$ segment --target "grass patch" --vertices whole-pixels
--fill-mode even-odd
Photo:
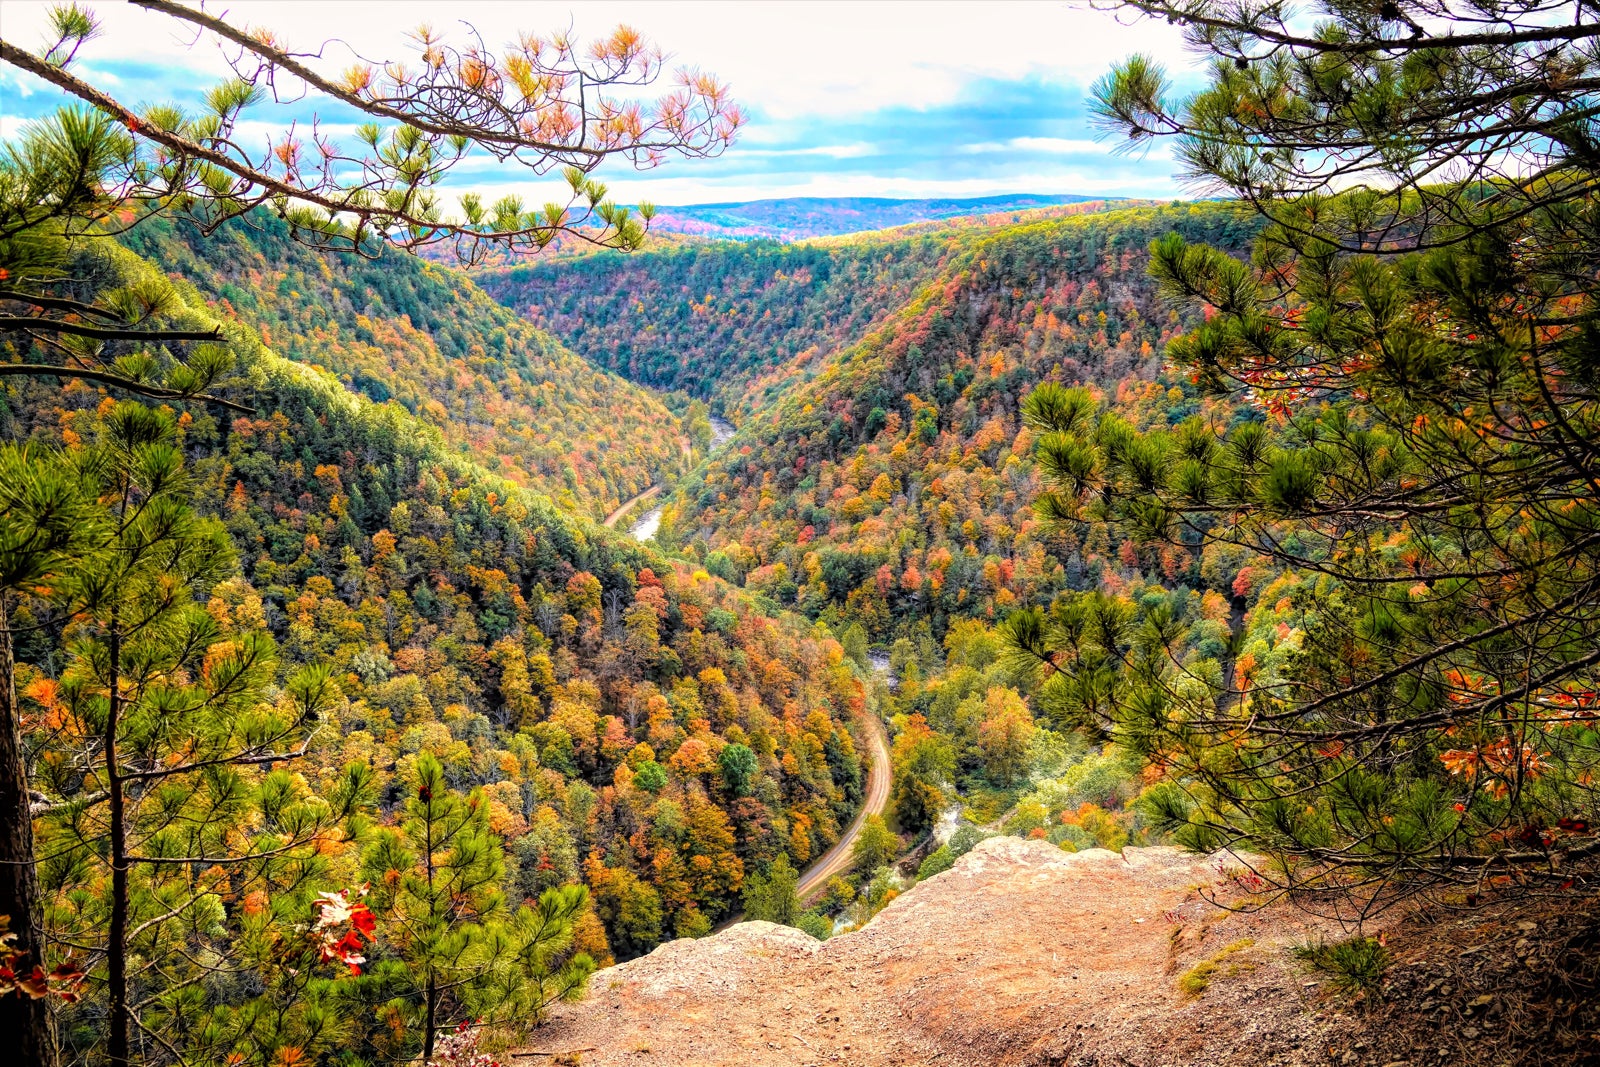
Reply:
[[[1329,943],[1312,942],[1292,949],[1294,956],[1335,987],[1346,993],[1375,992],[1384,973],[1391,961],[1388,951],[1377,939],[1369,937],[1356,937],[1347,940]]]
[[[1220,971],[1229,976],[1244,969],[1238,960],[1228,964],[1229,957],[1253,946],[1255,942],[1250,938],[1245,938],[1228,945],[1207,959],[1197,964],[1178,978],[1177,985],[1180,992],[1189,997],[1197,997],[1203,994]]]

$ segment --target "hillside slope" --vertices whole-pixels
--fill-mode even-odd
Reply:
[[[218,318],[242,322],[285,358],[330,370],[346,387],[380,403],[392,400],[439,433],[454,451],[519,484],[537,489],[565,507],[598,519],[629,497],[684,466],[678,420],[647,390],[595,368],[487,297],[464,273],[389,249],[366,257],[317,253],[289,239],[282,222],[263,213],[227,224],[210,238],[165,219],[148,220],[122,238],[130,248],[197,286]]]
[[[860,622],[874,639],[893,636],[897,618],[930,618],[937,632],[951,614],[994,618],[1011,607],[1125,564],[1111,541],[1051,546],[1067,568],[1048,557],[1031,506],[1038,487],[1019,413],[1021,399],[1038,381],[1087,382],[1116,400],[1119,411],[1133,423],[1174,422],[1212,408],[1186,382],[1158,382],[1160,347],[1184,324],[1159,302],[1145,268],[1150,240],[1174,229],[1193,239],[1238,248],[1253,230],[1248,215],[1220,204],[1129,210],[1014,227],[959,244],[940,274],[863,338],[830,354],[814,379],[789,381],[779,400],[747,419],[730,445],[680,485],[664,510],[662,536],[703,558],[714,571],[832,622]]]
[[[323,744],[300,767],[309,788],[327,789],[351,762],[370,768],[377,824],[392,824],[404,795],[407,771],[422,751],[437,756],[453,789],[482,791],[505,856],[507,891],[516,902],[567,882],[587,883],[594,903],[581,944],[598,958],[635,956],[669,937],[701,933],[737,906],[745,877],[783,854],[802,867],[835,841],[861,801],[866,770],[852,732],[865,705],[863,682],[832,639],[800,619],[767,613],[723,582],[586,520],[462,455],[447,436],[392,402],[380,404],[349,390],[329,372],[276,354],[244,315],[235,315],[234,337],[242,374],[229,395],[255,408],[246,415],[197,405],[176,414],[195,510],[220,521],[238,554],[239,570],[208,593],[208,608],[227,633],[265,629],[278,641],[285,666],[330,665],[343,695]],[[69,448],[95,439],[112,401],[92,385],[10,378],[5,436]],[[57,630],[31,630],[17,652],[29,679],[52,670]],[[199,291],[181,285],[187,306],[173,312],[178,326],[208,329],[214,322]],[[327,853],[339,876],[354,879],[364,840]],[[156,268],[119,249],[107,263],[131,279]],[[718,758],[735,745],[746,759],[733,771]]]
[[[1062,218],[1111,210],[1122,205],[1092,201],[1020,213],[1008,212],[914,224],[880,232],[786,244],[763,240],[667,247],[641,253],[556,257],[518,266],[475,271],[472,276],[491,296],[521,313],[591,361],[640,382],[701,397],[736,421],[772,402],[788,388],[816,374],[832,356],[904,306],[926,282],[940,274],[981,235],[1039,216]]]

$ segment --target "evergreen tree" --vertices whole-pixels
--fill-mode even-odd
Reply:
[[[385,1056],[403,1057],[420,1053],[424,1062],[432,1062],[441,1032],[460,1026],[537,1025],[554,1002],[578,998],[596,964],[586,953],[573,951],[574,926],[588,908],[588,889],[571,885],[546,889],[533,905],[510,912],[501,889],[505,873],[502,846],[488,826],[488,805],[480,791],[464,796],[450,788],[439,760],[427,751],[417,756],[404,817],[396,830],[378,830],[362,861],[373,888],[369,900],[378,920],[376,939],[380,956],[365,984],[388,997],[378,1014],[402,1025],[374,1029],[372,1039]]]
[[[78,524],[88,543],[72,568],[57,575],[49,599],[67,616],[67,663],[58,683],[42,678],[30,692],[54,725],[38,781],[47,817],[41,880],[54,899],[49,926],[66,945],[92,948],[105,999],[78,1006],[71,1014],[103,1010],[108,1020],[105,1055],[114,1066],[132,1062],[132,1030],[157,1043],[164,1039],[143,1017],[160,1007],[152,971],[179,985],[203,973],[191,956],[197,929],[222,928],[222,900],[259,889],[301,884],[320,867],[314,841],[333,824],[333,810],[282,770],[259,770],[303,756],[330,696],[327,671],[309,667],[292,678],[275,701],[266,696],[277,656],[270,635],[254,628],[228,633],[193,599],[232,571],[233,553],[219,524],[196,517],[184,499],[187,481],[170,416],[125,402],[105,413],[105,437],[77,466],[84,495],[99,502]],[[230,956],[225,939],[207,936],[208,952]],[[129,959],[137,955],[143,977],[129,976]]]
[[[418,1032],[424,1062],[431,1061],[439,1029],[472,1019],[467,1013],[474,983],[486,981],[493,962],[483,957],[489,942],[483,924],[507,917],[502,890],[503,854],[488,828],[487,809],[480,793],[466,798],[451,790],[438,760],[426,751],[417,757],[403,820],[397,829],[381,831],[363,859],[368,877],[375,887],[372,906],[380,921],[379,938],[394,954],[374,969],[375,976],[398,991],[387,1007]]]
[[[49,587],[80,558],[94,536],[88,524],[96,511],[92,497],[84,492],[81,475],[64,456],[6,444],[0,451],[0,828],[0,915],[6,916],[16,958],[9,966],[19,974],[44,963],[43,913],[34,854],[33,804],[16,679],[14,632],[29,623],[17,610],[40,589]],[[55,1039],[45,1005],[40,998],[0,994],[0,1030],[15,1037],[18,1052],[26,1062],[54,1063]]]
[[[1596,348],[1596,137],[1589,92],[1597,28],[1579,3],[1508,8],[1471,2],[1459,14],[1398,4],[1327,3],[1314,24],[1292,23],[1280,4],[1129,3],[1183,25],[1192,45],[1216,58],[1208,86],[1188,99],[1173,95],[1160,69],[1141,57],[1121,65],[1097,87],[1101,115],[1135,140],[1172,133],[1190,175],[1248,198],[1270,221],[1248,263],[1170,235],[1152,245],[1152,271],[1173,299],[1205,314],[1167,353],[1203,387],[1255,403],[1260,414],[1224,425],[1200,419],[1142,434],[1083,394],[1050,387],[1034,393],[1026,409],[1052,491],[1040,500],[1043,517],[1067,527],[1089,518],[1115,521],[1138,562],[1161,549],[1238,551],[1294,578],[1304,629],[1277,678],[1226,668],[1209,681],[1181,664],[1170,617],[1097,643],[1137,680],[1114,695],[1117,736],[1173,772],[1151,804],[1162,825],[1196,848],[1238,847],[1269,856],[1268,874],[1283,888],[1362,906],[1440,885],[1563,885],[1569,863],[1600,851],[1600,734],[1595,693],[1600,690],[1600,416]],[[1014,651],[1046,677],[1082,675],[1071,659],[1081,642],[1061,623],[1038,618],[1010,629]]]
[[[803,910],[797,892],[799,874],[789,860],[787,853],[780,853],[764,873],[758,872],[748,878],[743,899],[745,920],[760,920],[796,927]]]

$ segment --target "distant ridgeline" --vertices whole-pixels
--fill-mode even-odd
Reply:
[[[1095,200],[1088,196],[1022,194],[960,199],[817,198],[803,197],[730,203],[659,207],[650,229],[657,233],[679,233],[716,238],[744,239],[762,237],[788,241],[885,229],[906,224],[957,217],[1019,211]]]

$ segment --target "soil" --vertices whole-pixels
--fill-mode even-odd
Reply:
[[[982,843],[952,868],[905,893],[862,929],[821,943],[794,929],[758,922],[741,923],[707,939],[671,941],[651,954],[595,975],[587,1002],[561,1010],[530,1051],[561,1054],[584,1050],[574,1061],[589,1065],[892,1065],[922,1064],[1133,1065],[1293,1065],[1329,1062],[1328,1013],[1283,947],[1318,932],[1292,914],[1234,914],[1200,902],[1197,892],[1241,895],[1224,862],[1159,848],[1065,853],[1043,842],[996,837]],[[1178,991],[1179,975],[1231,945],[1209,988],[1197,997]]]
[[[1017,1065],[1021,1067],[1583,1067],[1600,1064],[1600,897],[1581,887],[1559,900],[1492,900],[1463,912],[1421,911],[1378,928],[1394,960],[1377,991],[1353,996],[1331,989],[1297,962],[1289,949],[1315,939],[1335,940],[1349,933],[1286,905],[1234,912],[1209,901],[1249,905],[1251,884],[1231,857],[1194,857],[1165,847],[1064,853],[1043,842],[994,837],[981,843],[950,870],[913,887],[860,930],[821,943],[794,929],[758,922],[741,923],[706,939],[677,941],[593,977],[588,1001],[562,1008],[519,1062],[676,1067],[736,1065]]]

